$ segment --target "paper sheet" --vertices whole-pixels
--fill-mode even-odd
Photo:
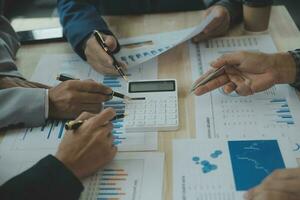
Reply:
[[[236,140],[213,139],[209,140],[201,139],[182,139],[173,141],[173,200],[243,200],[243,193],[249,189],[257,185],[267,176],[276,169],[283,168],[290,168],[297,167],[296,159],[291,151],[288,147],[288,140],[284,138],[254,139]]]
[[[130,67],[136,66],[157,56],[182,43],[183,42],[188,40],[195,36],[204,30],[204,29],[213,19],[216,14],[212,13],[206,17],[200,24],[194,27],[177,31],[156,34],[144,35],[144,36],[128,38],[124,39],[120,39],[119,42],[122,47],[120,52],[116,56],[117,59],[124,62]]]
[[[164,155],[163,153],[152,153],[119,153],[114,160],[114,161],[95,174],[83,181],[85,188],[81,195],[81,200],[92,199],[90,200],[105,199],[134,200],[150,200],[155,199],[157,200],[162,199],[163,183]],[[27,169],[36,163],[40,159],[50,152],[41,149],[40,151],[24,152],[20,152],[17,154],[12,155],[8,154],[0,157],[0,185],[4,183],[7,180]]]
[[[196,107],[196,120],[197,138],[247,138],[251,136],[258,136],[262,138],[279,135],[283,135],[291,140],[292,148],[299,158],[300,156],[300,110],[299,101],[294,88],[287,85],[276,85],[269,90],[246,97],[242,97],[233,92],[232,94],[226,95],[221,88],[199,97],[195,97]],[[250,36],[222,38],[211,40],[206,43],[202,43],[197,45],[190,43],[190,56],[192,67],[193,80],[196,80],[203,72],[207,71],[209,67],[209,63],[225,53],[242,50],[253,51],[258,51],[268,53],[275,53],[276,49],[271,37],[267,34],[262,36]]]
[[[113,88],[113,90],[126,93],[127,89],[127,85],[124,80],[116,76],[104,76],[94,71],[91,67],[75,54],[65,54],[61,55],[47,55],[42,58],[35,72],[32,77],[33,81],[39,82],[50,85],[55,85],[60,83],[56,80],[56,76],[60,73],[66,73],[80,79],[91,79],[105,84]],[[1,152],[8,151],[22,151],[47,149],[51,152],[56,149],[64,135],[65,131],[64,127],[65,121],[48,120],[46,125],[42,127],[21,129],[9,131],[5,136],[0,146]],[[114,127],[113,134],[115,138],[115,145],[117,145],[119,151],[146,151],[157,150],[158,146],[157,137],[157,132],[148,132],[144,133],[140,132],[136,133],[130,133],[125,131],[122,125],[122,120],[113,122]],[[131,80],[156,79],[157,77],[157,62],[155,58],[150,61],[142,64],[138,67],[129,70]],[[125,112],[119,109],[118,108],[116,112]],[[114,99],[111,101],[116,102],[119,100]],[[112,106],[116,106],[119,104],[115,104]]]

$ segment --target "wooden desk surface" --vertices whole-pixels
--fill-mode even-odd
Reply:
[[[164,193],[164,199],[168,200],[172,200],[172,139],[177,138],[195,138],[194,103],[194,97],[187,94],[191,85],[191,69],[187,42],[159,56],[158,60],[159,68],[159,78],[174,78],[178,80],[180,123],[180,129],[177,131],[159,134],[159,152],[165,152],[166,157],[165,162]],[[202,18],[202,11],[188,12],[166,14],[162,14],[119,17],[107,17],[107,20],[115,33],[119,38],[132,36],[176,30],[192,26],[199,22]],[[282,51],[292,50],[300,47],[300,34],[295,24],[284,6],[274,6],[272,12],[269,31],[273,38],[278,49]],[[18,54],[18,66],[20,66],[20,71],[28,78],[31,76],[41,56],[47,54],[69,53],[73,52],[67,43],[51,43],[40,45],[28,45],[21,48]],[[245,35],[241,24],[231,30],[228,35],[232,36]],[[14,23],[15,27],[20,30],[24,30],[24,26],[33,23],[22,23],[19,21]],[[52,27],[58,24],[58,19],[51,19]]]

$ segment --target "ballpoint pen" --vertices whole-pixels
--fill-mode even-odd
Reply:
[[[75,130],[79,128],[86,120],[74,120],[67,122],[65,125],[65,129],[68,130]],[[115,117],[110,120],[111,121],[117,120],[118,119],[122,119],[126,116],[128,115],[126,114],[119,114],[121,115],[116,115]]]
[[[63,73],[61,74],[60,74],[55,78],[59,81],[63,81],[62,82],[64,81],[73,80],[80,80],[70,75]],[[131,100],[131,98],[121,93],[114,91],[113,90],[111,94],[107,94],[107,96],[112,96],[120,98],[125,100],[129,100],[127,101]]]
[[[120,67],[118,62],[109,48],[106,44],[104,40],[104,39],[99,31],[95,30],[93,33],[94,36],[99,44],[107,54],[111,57],[113,61],[113,65],[123,79],[127,82],[128,82],[128,78],[127,77],[123,71],[121,67]]]
[[[190,92],[194,92],[198,87],[202,86],[212,80],[218,77],[224,73],[224,68],[225,70],[226,65],[223,66],[215,70],[208,74],[205,78],[198,82],[196,82],[193,84],[191,89]]]

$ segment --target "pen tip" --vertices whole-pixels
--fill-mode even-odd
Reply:
[[[124,75],[123,78],[127,83],[128,81],[128,79],[126,75]]]

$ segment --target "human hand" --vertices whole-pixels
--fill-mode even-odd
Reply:
[[[295,81],[296,73],[296,64],[292,56],[288,53],[269,54],[253,52],[236,52],[238,53],[225,54],[212,63],[212,67],[216,69],[226,65],[224,74],[210,81],[204,85],[197,88],[194,93],[199,96],[222,86],[225,93],[229,93],[236,91],[239,95],[244,96],[251,95],[257,92],[263,91],[271,87],[275,84],[292,83]],[[207,75],[205,74],[199,78],[196,82],[200,81]]]
[[[113,144],[113,137],[111,133],[113,126],[110,120],[116,115],[115,111],[111,108],[107,108],[100,113],[96,115],[88,113],[83,113],[75,120],[86,120],[77,130],[71,131],[66,132],[63,139],[58,148],[57,152],[55,156],[59,160],[69,169],[74,173],[74,175],[80,179],[82,179],[94,173],[101,168],[110,162],[114,157],[116,155],[117,149]]]
[[[207,17],[209,14],[214,13],[214,18],[211,22],[211,23],[207,25],[205,29],[199,34],[192,39],[192,41],[196,43],[201,41],[209,39],[215,37],[224,35],[228,31],[230,24],[230,17],[229,12],[225,7],[218,5],[214,6],[212,6],[205,11],[204,13],[204,17]]]
[[[16,77],[4,76],[5,77],[0,77],[0,89],[5,89],[17,87],[32,88],[43,88],[48,89],[51,87],[40,83],[34,82],[33,82]]]
[[[105,74],[113,74],[117,75],[118,73],[113,66],[113,62],[112,58],[108,55],[98,43],[95,37],[92,35],[87,41],[85,46],[85,50],[84,50],[87,60],[87,61],[94,69],[100,73]],[[117,48],[117,42],[115,38],[115,37],[108,35],[102,34],[104,38],[106,44],[112,52],[113,51]],[[127,68],[127,66],[123,62],[119,62],[120,68],[121,66],[125,72]]]
[[[55,87],[49,89],[49,117],[57,119],[73,119],[80,115],[84,111],[94,113],[99,113],[102,107],[102,102],[109,100],[111,97],[109,94],[113,93],[112,92],[111,88],[105,86],[94,81],[90,80],[78,81],[80,80],[72,80],[66,81],[61,83]]]
[[[244,199],[249,200],[299,200],[300,198],[300,169],[298,168],[296,169],[287,169],[277,170],[275,171],[269,176],[258,186],[250,190],[244,195]]]

